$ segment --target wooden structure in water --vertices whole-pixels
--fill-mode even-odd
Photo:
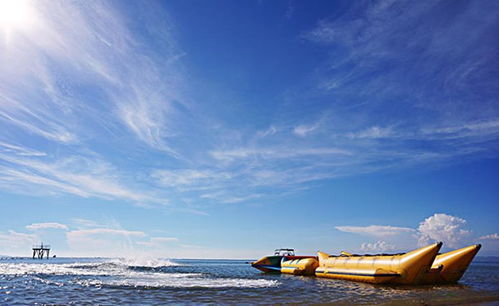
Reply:
[[[34,245],[32,249],[33,249],[33,259],[37,258],[42,260],[45,254],[47,259],[49,258],[50,246],[51,245],[45,245],[42,243],[39,245]]]

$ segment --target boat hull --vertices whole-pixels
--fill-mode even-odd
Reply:
[[[283,257],[284,256],[266,256],[256,261],[251,263],[251,266],[263,272],[268,273],[280,273],[281,271],[281,261]]]

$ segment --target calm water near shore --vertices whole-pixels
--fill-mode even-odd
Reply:
[[[379,304],[443,304],[468,303],[499,304],[499,258],[477,258],[458,285],[407,287],[383,286],[311,277],[298,277],[278,274],[272,275],[263,274],[252,268],[244,260],[142,260],[63,258],[39,260],[17,258],[15,259],[0,259],[0,305],[31,304],[37,303],[46,304],[92,303],[103,304],[219,303],[236,304],[302,303]]]

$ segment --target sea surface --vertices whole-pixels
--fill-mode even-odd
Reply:
[[[481,305],[499,305],[499,258],[476,258],[458,285],[421,286],[410,287],[373,285],[346,281],[275,274],[264,274],[249,266],[248,260],[165,260],[85,258],[64,258],[36,260],[25,258],[2,258],[0,262],[0,305],[53,304],[114,304],[202,304],[206,303],[229,304],[268,304],[283,303],[308,304],[321,303],[356,304],[431,305],[464,304],[477,303]]]

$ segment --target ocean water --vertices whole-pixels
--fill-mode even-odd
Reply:
[[[406,287],[373,285],[346,281],[275,274],[264,274],[253,268],[245,260],[161,260],[64,258],[37,260],[24,258],[0,259],[0,305],[51,304],[161,304],[169,303],[188,304],[218,303],[223,304],[260,304],[293,303],[307,304],[320,303],[355,304],[402,304],[412,305],[471,303],[499,305],[499,259],[476,258],[460,283],[455,285]]]

